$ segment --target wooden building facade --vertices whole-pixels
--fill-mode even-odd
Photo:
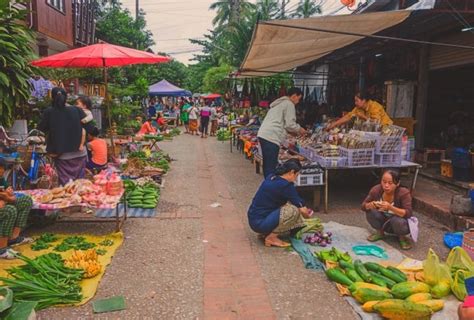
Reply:
[[[29,12],[28,21],[29,27],[37,32],[37,52],[39,56],[46,56],[71,49],[75,47],[91,44],[95,42],[95,16],[96,0],[31,0],[29,4]]]

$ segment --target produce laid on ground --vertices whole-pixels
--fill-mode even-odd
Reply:
[[[331,232],[327,232],[317,231],[316,233],[310,234],[305,237],[304,242],[313,245],[317,245],[322,247],[326,247],[327,245],[332,243],[332,234]]]
[[[0,287],[0,319],[24,319],[28,318],[19,316],[23,312],[29,312],[33,309],[40,310],[51,306],[76,304],[84,300],[81,285],[82,280],[96,277],[101,274],[105,267],[99,260],[99,256],[106,254],[108,249],[114,244],[114,240],[106,238],[94,242],[83,236],[63,236],[50,233],[45,233],[36,239],[32,246],[37,245],[43,247],[35,251],[49,249],[54,251],[39,256],[33,259],[20,254],[17,258],[26,264],[7,269],[8,277],[0,277],[1,281],[5,287]],[[12,289],[14,305],[7,311],[16,317],[8,318],[2,311],[3,301],[6,297],[3,293],[6,287]]]
[[[50,248],[53,245],[50,243],[57,241],[58,237],[53,234],[49,233],[46,233],[42,235],[31,245],[31,249],[34,251],[38,251]]]
[[[303,234],[310,233],[323,232],[324,228],[322,223],[320,219],[318,218],[309,218],[311,219],[306,219],[304,220],[305,224],[305,226],[296,233],[296,238],[298,239],[302,239]]]
[[[128,207],[133,208],[152,209],[156,208],[159,200],[160,194],[160,190],[159,185],[150,178],[142,178],[135,180],[126,180],[125,184],[126,188],[127,200]]]
[[[436,298],[440,297],[436,287],[420,281],[408,281],[407,275],[397,268],[391,266],[385,267],[377,263],[371,262],[363,263],[359,260],[351,261],[350,256],[332,247],[332,250],[324,250],[316,254],[321,261],[329,262],[330,268],[326,270],[327,277],[332,281],[347,288],[353,298],[359,302],[365,312],[375,312],[386,319],[430,319],[432,314],[443,309],[444,301]]]
[[[122,182],[119,176],[114,173],[108,173],[104,171],[94,177],[94,183],[86,179],[79,179],[68,183],[64,186],[55,188],[50,190],[38,190],[30,195],[36,203],[55,205],[60,208],[84,204],[96,207],[103,205],[109,205],[117,203],[117,195],[120,195],[123,190]]]
[[[153,152],[148,154],[144,151],[136,151],[128,154],[127,158],[127,162],[124,166],[123,171],[124,175],[133,177],[152,176],[161,176],[167,172],[170,168],[169,163],[171,160],[169,156],[161,151],[157,152]]]
[[[81,269],[74,269],[66,267],[62,258],[59,254],[51,253],[39,256],[35,259],[30,259],[19,254],[18,258],[25,262],[25,265],[8,269],[7,272],[12,278],[0,277],[0,280],[13,291],[13,301],[28,301],[37,302],[36,310],[43,309],[55,305],[72,304],[80,302],[83,298],[81,288],[79,282],[84,278],[84,271]]]
[[[81,250],[75,250],[71,256],[65,260],[65,266],[72,269],[82,269],[84,272],[84,278],[91,278],[99,274],[102,268],[102,267],[98,260],[98,255],[95,249],[90,249],[85,251]]]
[[[87,241],[85,237],[79,236],[71,236],[66,238],[61,242],[61,243],[56,246],[55,245],[54,251],[63,252],[70,250],[87,250],[96,247],[96,244],[91,242]]]

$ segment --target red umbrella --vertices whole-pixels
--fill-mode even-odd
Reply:
[[[153,64],[171,61],[169,57],[162,56],[134,49],[114,45],[105,43],[96,44],[71,50],[53,55],[37,60],[31,62],[32,65],[40,67],[61,68],[102,68],[135,64]]]
[[[122,66],[136,64],[156,64],[171,61],[169,57],[162,56],[138,50],[106,43],[96,44],[71,50],[53,55],[37,60],[31,62],[32,65],[40,67],[61,68],[104,68],[105,96],[107,100],[107,87],[108,82],[106,68],[111,67]],[[107,110],[109,121],[109,125],[111,125],[111,120],[109,107],[107,103]]]
[[[206,96],[204,96],[201,98],[208,99],[216,99],[221,97],[221,95],[219,94],[210,94]]]

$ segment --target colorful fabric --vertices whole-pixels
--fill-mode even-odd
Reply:
[[[350,112],[348,113],[351,117],[361,115],[370,119],[379,121],[381,125],[389,125],[393,124],[393,122],[385,111],[382,105],[375,101],[371,100],[367,100],[367,110],[356,107]]]
[[[90,160],[94,163],[100,166],[106,165],[107,161],[107,144],[105,140],[97,138],[96,138],[94,139],[88,143],[88,148],[91,152],[91,158]]]
[[[294,229],[300,228],[305,226],[304,220],[300,213],[298,208],[296,206],[289,204],[285,204],[280,210],[279,224],[278,224],[277,228],[272,231],[278,234],[285,233]]]
[[[76,180],[84,177],[86,164],[87,160],[87,155],[82,157],[67,160],[63,159],[59,159],[57,157],[54,161],[55,166],[58,176],[59,184],[63,185],[67,184],[70,180]]]
[[[14,226],[22,229],[26,226],[29,213],[33,205],[32,198],[28,196],[23,196],[21,197],[17,197],[14,204],[8,204],[0,209],[0,237],[11,237]]]
[[[188,104],[184,104],[182,108],[181,115],[180,113],[181,121],[183,121],[185,123],[189,121],[189,115],[188,110],[191,106]]]
[[[218,120],[211,120],[211,135],[215,135],[217,130],[218,124]]]
[[[192,131],[197,131],[198,129],[198,123],[197,119],[190,119],[189,122],[189,130]]]
[[[201,108],[200,112],[200,116],[203,117],[210,117],[211,113],[211,109],[207,106],[205,106]]]

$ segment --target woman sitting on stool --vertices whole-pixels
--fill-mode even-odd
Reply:
[[[256,232],[265,235],[265,246],[288,247],[290,244],[279,239],[277,235],[296,229],[303,227],[305,224],[303,218],[309,218],[313,212],[305,207],[295,188],[294,184],[302,167],[298,160],[292,159],[278,166],[274,174],[270,174],[264,181],[259,188],[254,198],[248,211],[248,218],[251,229]]]
[[[415,228],[417,223],[416,218],[413,218],[413,225],[409,221],[412,217],[412,197],[410,191],[406,188],[400,186],[400,176],[399,172],[392,170],[385,170],[382,176],[381,183],[373,187],[362,204],[362,210],[366,212],[366,216],[369,224],[377,231],[368,237],[368,241],[377,241],[383,239],[386,233],[394,234],[399,237],[401,249],[406,250],[411,249],[411,241],[410,237],[411,229]]]

